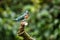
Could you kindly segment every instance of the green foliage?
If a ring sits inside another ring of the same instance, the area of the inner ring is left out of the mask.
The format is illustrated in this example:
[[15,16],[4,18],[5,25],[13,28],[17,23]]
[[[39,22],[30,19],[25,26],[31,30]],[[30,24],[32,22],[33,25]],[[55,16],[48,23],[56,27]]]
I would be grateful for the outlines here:
[[60,8],[60,0],[0,0],[0,40],[23,40],[23,38],[18,36],[17,35],[17,31],[20,25],[20,22],[14,22],[13,19],[14,19],[22,14],[26,9],[29,10],[31,11],[29,11],[30,13],[30,17],[28,21],[29,24],[25,29],[31,36],[37,40],[60,40],[60,10],[59,12]]

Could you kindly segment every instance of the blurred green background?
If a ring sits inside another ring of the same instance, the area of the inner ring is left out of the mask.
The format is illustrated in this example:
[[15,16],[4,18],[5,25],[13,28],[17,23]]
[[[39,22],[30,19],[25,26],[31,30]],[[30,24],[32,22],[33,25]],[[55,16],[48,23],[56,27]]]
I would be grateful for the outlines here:
[[28,21],[29,25],[25,28],[26,32],[30,34],[28,35],[31,35],[34,39],[39,40],[60,40],[60,0],[0,0],[0,40],[23,40],[23,38],[19,36],[17,36],[17,31],[20,25],[20,22],[16,22],[11,19],[14,19],[22,14],[23,14],[23,13],[26,9],[29,10],[30,14],[30,17]]

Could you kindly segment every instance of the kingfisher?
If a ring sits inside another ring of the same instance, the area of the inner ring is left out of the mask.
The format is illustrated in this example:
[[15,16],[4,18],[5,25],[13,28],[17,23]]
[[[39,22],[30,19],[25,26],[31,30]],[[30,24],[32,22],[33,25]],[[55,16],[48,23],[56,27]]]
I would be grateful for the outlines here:
[[26,10],[23,15],[20,16],[13,20],[15,21],[19,21],[28,19],[29,15],[29,14],[28,10]]

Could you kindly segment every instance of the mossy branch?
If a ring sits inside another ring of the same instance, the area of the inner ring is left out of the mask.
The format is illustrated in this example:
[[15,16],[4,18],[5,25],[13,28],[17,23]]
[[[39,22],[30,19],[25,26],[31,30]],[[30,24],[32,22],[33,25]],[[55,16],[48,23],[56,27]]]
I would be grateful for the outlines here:
[[18,31],[18,36],[20,36],[24,38],[24,40],[33,40],[33,38],[24,30],[25,26],[25,23],[22,22]]

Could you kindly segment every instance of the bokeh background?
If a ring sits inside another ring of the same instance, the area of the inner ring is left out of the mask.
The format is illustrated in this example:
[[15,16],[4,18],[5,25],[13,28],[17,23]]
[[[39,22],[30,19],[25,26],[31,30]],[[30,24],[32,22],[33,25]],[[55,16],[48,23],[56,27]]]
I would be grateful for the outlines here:
[[26,32],[30,34],[28,35],[31,35],[34,39],[39,40],[60,40],[60,0],[0,0],[0,40],[23,40],[23,38],[19,36],[17,36],[17,31],[20,26],[20,22],[16,22],[12,20],[16,18],[19,16],[24,13],[25,10],[29,10],[30,14],[30,17],[28,21],[29,24],[25,29]]

